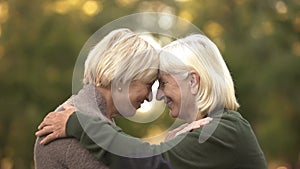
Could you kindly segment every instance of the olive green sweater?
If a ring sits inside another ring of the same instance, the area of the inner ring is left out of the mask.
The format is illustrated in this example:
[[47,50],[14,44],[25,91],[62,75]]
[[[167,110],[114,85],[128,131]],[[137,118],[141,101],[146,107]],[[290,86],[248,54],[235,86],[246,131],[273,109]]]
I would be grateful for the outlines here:
[[[121,129],[106,122],[98,118],[77,112],[71,115],[67,123],[66,129],[67,135],[77,138],[83,146],[94,154],[96,158],[104,162],[112,168],[121,168],[122,164],[124,168],[139,168],[145,164],[150,169],[152,163],[147,163],[151,158],[152,155],[156,155],[162,153],[163,158],[167,160],[175,169],[267,169],[265,158],[263,153],[252,130],[250,124],[237,112],[227,110],[218,114],[209,115],[213,118],[212,122],[207,125],[178,136],[166,142],[163,142],[158,145],[151,145],[136,138],[124,134]],[[151,157],[142,159],[136,158],[122,158],[122,156],[139,157]]]

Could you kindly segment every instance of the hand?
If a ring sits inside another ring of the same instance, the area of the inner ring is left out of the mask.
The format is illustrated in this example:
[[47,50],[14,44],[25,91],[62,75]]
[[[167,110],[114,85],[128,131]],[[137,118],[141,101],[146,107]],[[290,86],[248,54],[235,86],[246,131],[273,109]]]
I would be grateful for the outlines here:
[[39,137],[46,135],[46,137],[41,140],[40,143],[41,144],[46,144],[58,138],[66,137],[66,131],[65,133],[66,128],[66,124],[69,117],[74,111],[76,111],[75,107],[68,105],[63,105],[64,110],[59,112],[51,112],[43,119],[42,123],[38,126],[38,131],[34,134]]
[[196,129],[202,126],[209,124],[212,120],[212,118],[208,117],[206,117],[206,118],[195,121],[191,123],[190,124],[186,123],[176,128],[175,129],[168,132],[166,138],[165,136],[165,141],[167,141],[171,139],[172,139],[178,135],[189,131],[193,129]]
[[174,135],[176,136],[183,133],[187,132],[193,129],[196,129],[202,126],[209,124],[213,119],[211,117],[207,117],[196,121],[194,121],[186,126],[181,130]]

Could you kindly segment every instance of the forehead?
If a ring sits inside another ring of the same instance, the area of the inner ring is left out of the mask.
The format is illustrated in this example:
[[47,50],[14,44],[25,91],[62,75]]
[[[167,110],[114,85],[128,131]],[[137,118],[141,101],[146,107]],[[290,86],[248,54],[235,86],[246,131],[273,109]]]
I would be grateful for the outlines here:
[[162,78],[163,77],[171,75],[165,72],[166,71],[159,70],[158,75],[158,79]]
[[160,80],[167,80],[174,79],[174,77],[172,77],[172,75],[163,71],[159,71],[158,78]]

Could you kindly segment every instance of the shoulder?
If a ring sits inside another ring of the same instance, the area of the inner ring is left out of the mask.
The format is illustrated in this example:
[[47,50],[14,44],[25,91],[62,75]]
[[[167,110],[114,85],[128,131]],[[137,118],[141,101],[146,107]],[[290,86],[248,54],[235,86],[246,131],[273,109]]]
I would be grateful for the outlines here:
[[[53,154],[57,155],[55,156],[63,155],[67,152],[61,150],[66,150],[71,143],[73,139],[70,138],[60,139],[53,141],[46,145],[43,145],[39,144],[42,138],[37,138],[34,148],[34,152],[35,156],[51,156]],[[53,156],[52,158],[54,158]]]
[[60,168],[64,166],[65,165],[66,155],[67,149],[69,144],[71,143],[72,139],[62,139],[54,141],[46,145],[43,145],[39,144],[42,138],[38,138],[36,141],[34,148],[34,158],[35,166],[37,169],[40,168]]
[[38,143],[41,138],[38,138],[35,144],[34,153],[34,157],[36,168],[72,168],[76,169],[83,168],[91,169],[96,168],[108,168],[96,159],[92,153],[82,147],[80,143],[76,139],[72,138],[65,138],[56,140],[46,145],[41,145]]

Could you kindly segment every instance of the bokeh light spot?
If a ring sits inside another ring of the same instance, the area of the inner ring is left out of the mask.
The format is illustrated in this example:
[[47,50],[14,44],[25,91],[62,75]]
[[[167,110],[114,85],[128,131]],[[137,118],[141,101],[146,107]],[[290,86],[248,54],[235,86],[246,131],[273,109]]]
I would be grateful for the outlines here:
[[223,27],[218,23],[213,21],[211,21],[209,22],[204,27],[204,32],[208,34],[210,37],[214,38],[220,36],[224,31]]
[[292,53],[297,56],[300,56],[300,42],[298,41],[299,42],[294,42],[292,48]]
[[70,6],[68,2],[66,1],[58,1],[54,3],[53,6],[55,12],[60,14],[64,14],[68,12],[70,10]]
[[288,11],[288,9],[286,5],[283,1],[277,1],[275,5],[276,11],[280,14],[286,14]]
[[118,0],[116,1],[117,5],[124,7],[129,7],[133,5],[138,1],[136,0]]
[[269,22],[267,21],[262,23],[262,28],[265,34],[267,35],[271,35],[273,32],[273,25]]
[[101,11],[102,11],[103,7],[103,6],[100,2],[94,1],[89,1],[85,2],[82,8],[83,12],[87,15],[89,16],[93,16],[97,14]]
[[179,14],[179,17],[181,17],[185,19],[190,22],[194,21],[192,20],[194,19],[192,15],[189,11],[185,10],[183,12],[182,10]]
[[296,32],[300,32],[300,12],[297,16],[297,18],[296,16],[293,22],[294,28]]
[[5,23],[7,21],[8,17],[8,13],[9,7],[7,2],[0,2],[0,23]]
[[80,0],[67,0],[70,5],[75,6],[79,5],[80,4]]
[[275,169],[288,169],[288,167],[284,166],[280,166]]

